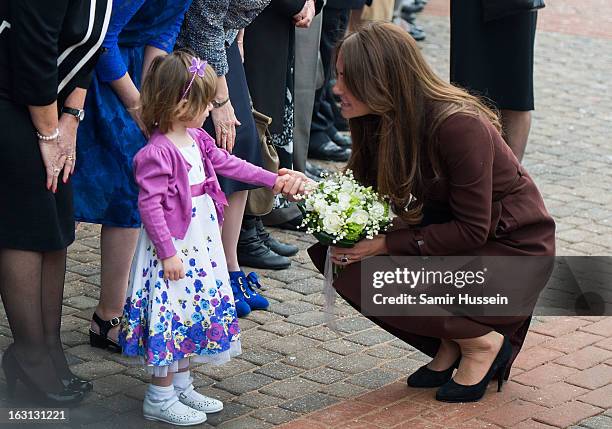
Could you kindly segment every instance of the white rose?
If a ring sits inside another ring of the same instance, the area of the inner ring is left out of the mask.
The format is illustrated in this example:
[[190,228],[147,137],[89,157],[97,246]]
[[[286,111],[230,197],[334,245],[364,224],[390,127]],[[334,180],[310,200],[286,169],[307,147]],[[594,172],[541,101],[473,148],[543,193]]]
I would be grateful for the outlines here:
[[350,194],[345,194],[343,193],[339,195],[337,204],[339,208],[343,211],[348,209],[350,207],[351,203],[351,198]]
[[382,218],[384,215],[385,209],[383,205],[379,202],[374,202],[370,211],[371,211],[372,216],[378,218]]
[[323,227],[325,232],[332,234],[336,234],[341,230],[342,226],[342,220],[339,215],[335,214],[336,213],[331,213],[326,216],[323,220]]
[[328,206],[325,200],[317,197],[313,203],[313,210],[321,214],[327,210],[327,206]]
[[342,184],[340,189],[341,189],[342,192],[348,194],[346,195],[350,195],[353,192],[354,188],[354,184],[348,181]]
[[369,219],[368,213],[364,210],[359,209],[361,210],[356,210],[351,216],[349,219],[349,222],[355,223],[359,225],[366,225]]

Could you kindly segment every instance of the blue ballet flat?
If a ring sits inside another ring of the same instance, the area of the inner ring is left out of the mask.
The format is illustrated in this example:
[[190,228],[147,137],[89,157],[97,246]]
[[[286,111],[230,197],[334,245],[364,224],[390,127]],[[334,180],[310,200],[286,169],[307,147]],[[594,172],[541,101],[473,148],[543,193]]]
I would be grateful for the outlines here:
[[248,294],[248,288],[244,271],[237,271],[235,272],[229,272],[231,286],[234,297],[237,315],[240,319],[241,318],[247,315],[251,312],[251,306],[247,303],[246,298]]
[[249,293],[246,297],[246,301],[249,305],[252,310],[266,309],[270,306],[268,300],[257,292],[261,287],[258,276],[255,272],[250,272],[246,277],[247,285],[249,289]]

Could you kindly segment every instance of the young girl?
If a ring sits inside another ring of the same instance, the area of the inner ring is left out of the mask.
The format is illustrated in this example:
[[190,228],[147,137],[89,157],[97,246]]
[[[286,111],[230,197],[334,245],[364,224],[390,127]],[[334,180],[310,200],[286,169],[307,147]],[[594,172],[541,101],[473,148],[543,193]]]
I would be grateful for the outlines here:
[[153,376],[144,399],[143,410],[145,418],[180,425],[200,424],[206,420],[206,414],[222,411],[223,403],[194,391],[189,371],[189,361],[221,364],[240,353],[240,331],[220,234],[224,206],[227,202],[217,180],[217,173],[233,179],[273,188],[275,192],[296,193],[302,184],[299,173],[288,172],[280,177],[233,156],[218,147],[207,133],[198,128],[209,114],[215,90],[216,75],[210,66],[185,52],[178,52],[154,60],[141,90],[142,118],[152,135],[148,143],[134,158],[135,179],[139,187],[138,205],[143,225],[133,263],[119,339],[124,355],[141,357]]

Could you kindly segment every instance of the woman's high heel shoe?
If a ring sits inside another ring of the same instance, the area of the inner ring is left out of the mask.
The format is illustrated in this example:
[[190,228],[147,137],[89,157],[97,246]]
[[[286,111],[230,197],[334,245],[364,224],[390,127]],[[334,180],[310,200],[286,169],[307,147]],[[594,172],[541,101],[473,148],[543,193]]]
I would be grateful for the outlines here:
[[458,368],[461,357],[459,357],[448,369],[441,371],[430,370],[425,364],[407,378],[407,382],[408,386],[416,388],[429,388],[442,386],[450,380],[451,380],[454,369]]
[[94,332],[90,327],[89,333],[90,339],[90,346],[103,349],[109,349],[110,351],[120,353],[122,349],[119,344],[108,337],[108,334],[111,329],[117,326],[121,323],[121,317],[115,317],[110,320],[102,320],[94,311],[92,318],[99,328],[99,333]]
[[32,398],[45,405],[55,407],[65,407],[79,403],[84,397],[84,393],[65,388],[59,392],[46,392],[36,385],[21,366],[9,347],[4,353],[2,361],[2,367],[4,372],[7,385],[7,394],[9,398],[14,398],[18,378],[27,387]]
[[78,392],[86,393],[92,390],[93,386],[92,382],[82,379],[77,376],[70,371],[67,377],[60,377],[60,380],[66,389]]
[[488,371],[482,380],[477,384],[468,386],[459,384],[452,379],[438,389],[436,396],[437,401],[457,403],[458,402],[474,402],[480,400],[483,396],[491,379],[496,375],[498,376],[498,392],[501,390],[504,380],[505,373],[512,354],[512,349],[508,338],[505,336],[502,346]]

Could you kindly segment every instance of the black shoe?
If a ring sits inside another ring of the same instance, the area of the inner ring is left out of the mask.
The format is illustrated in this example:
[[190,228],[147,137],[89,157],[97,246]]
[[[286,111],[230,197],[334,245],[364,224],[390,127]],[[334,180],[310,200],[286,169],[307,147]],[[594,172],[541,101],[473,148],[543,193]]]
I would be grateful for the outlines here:
[[92,318],[99,328],[99,333],[94,332],[90,327],[89,333],[90,337],[90,346],[103,349],[108,349],[113,352],[121,353],[121,346],[116,342],[108,337],[108,334],[111,329],[119,325],[121,321],[121,317],[115,317],[110,320],[102,320],[94,311]]
[[268,248],[277,254],[283,256],[288,257],[296,255],[299,251],[299,247],[295,245],[290,244],[282,243],[273,238],[265,229],[260,217],[256,219],[256,227],[259,238]]
[[76,391],[65,387],[59,392],[48,392],[43,390],[33,382],[29,375],[21,366],[18,360],[14,355],[10,346],[3,354],[2,365],[7,385],[7,394],[9,398],[14,398],[16,389],[16,384],[18,379],[26,386],[29,392],[30,398],[42,404],[53,407],[65,407],[79,403],[84,397],[83,391]]
[[331,140],[339,146],[344,148],[351,147],[352,145],[352,140],[350,136],[348,135],[344,135],[338,132],[331,136],[330,135]]
[[266,246],[264,242],[259,237],[256,225],[256,219],[253,217],[244,217],[242,225],[237,250],[238,260],[239,264],[255,268],[270,269],[279,270],[288,268],[292,263],[287,257],[279,255]]
[[323,181],[322,174],[327,173],[328,173],[328,170],[319,167],[309,162],[306,162],[305,172],[304,172],[307,177],[312,180],[317,181]]
[[337,144],[330,140],[317,148],[309,150],[308,155],[311,158],[324,160],[346,162],[350,157],[351,153],[350,149],[341,147],[337,145]]
[[64,378],[60,377],[60,380],[66,389],[78,392],[86,393],[92,390],[93,386],[92,382],[82,379],[70,372],[69,376]]
[[441,371],[430,370],[425,364],[407,378],[407,382],[408,386],[418,388],[428,388],[441,386],[451,380],[454,369],[458,367],[460,361],[459,357],[448,369]]
[[452,379],[438,389],[436,396],[437,401],[456,403],[459,402],[474,402],[480,400],[483,396],[491,379],[497,374],[498,380],[498,392],[500,392],[503,384],[507,367],[512,354],[512,349],[508,338],[504,337],[503,343],[496,357],[484,378],[477,384],[468,386],[459,384]]

